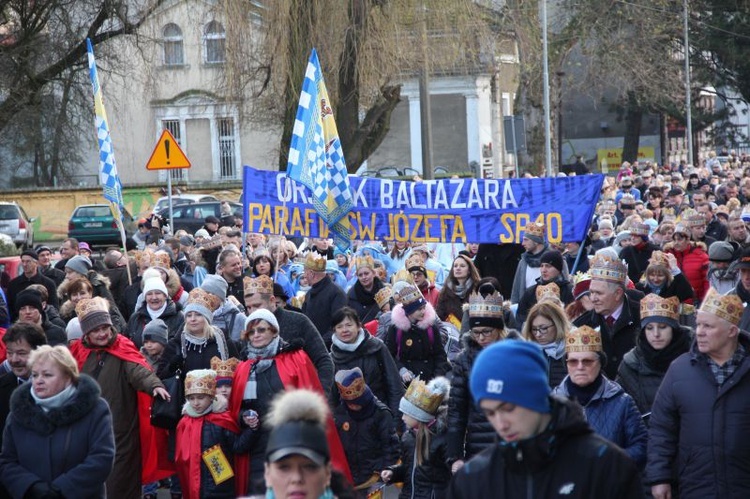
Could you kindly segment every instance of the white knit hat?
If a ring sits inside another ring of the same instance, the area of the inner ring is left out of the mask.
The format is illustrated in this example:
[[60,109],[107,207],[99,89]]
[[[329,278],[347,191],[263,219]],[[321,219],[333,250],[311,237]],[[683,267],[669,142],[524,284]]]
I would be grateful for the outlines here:
[[268,310],[264,309],[257,309],[248,316],[245,322],[245,330],[254,320],[263,320],[267,322],[273,326],[277,331],[280,331],[279,325],[277,320],[273,313]]
[[150,291],[156,290],[162,292],[164,295],[169,296],[167,289],[165,284],[160,277],[150,277],[144,281],[143,290],[143,294],[146,295]]

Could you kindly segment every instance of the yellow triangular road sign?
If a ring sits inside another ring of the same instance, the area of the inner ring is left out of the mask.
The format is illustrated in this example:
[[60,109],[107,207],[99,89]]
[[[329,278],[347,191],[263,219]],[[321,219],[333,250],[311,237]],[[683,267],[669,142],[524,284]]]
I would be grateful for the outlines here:
[[146,166],[147,170],[160,170],[167,169],[190,168],[191,164],[184,152],[182,151],[174,137],[166,128],[162,133]]

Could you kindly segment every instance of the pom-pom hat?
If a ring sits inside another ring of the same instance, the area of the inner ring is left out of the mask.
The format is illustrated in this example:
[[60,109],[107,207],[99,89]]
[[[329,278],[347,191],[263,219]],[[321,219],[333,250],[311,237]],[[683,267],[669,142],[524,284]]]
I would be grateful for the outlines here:
[[329,413],[327,402],[319,393],[307,389],[285,391],[274,400],[268,420],[272,426],[265,452],[266,462],[275,462],[292,455],[303,455],[321,467],[330,461],[330,452],[326,436],[326,423]]

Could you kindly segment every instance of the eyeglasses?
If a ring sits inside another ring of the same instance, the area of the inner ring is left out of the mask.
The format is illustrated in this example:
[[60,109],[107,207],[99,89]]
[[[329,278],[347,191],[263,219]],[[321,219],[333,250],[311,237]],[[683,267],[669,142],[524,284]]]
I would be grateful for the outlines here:
[[486,338],[491,336],[495,331],[495,329],[488,328],[490,329],[473,329],[471,330],[471,334],[476,337],[484,337]]
[[585,358],[587,359],[566,359],[566,363],[569,368],[573,368],[578,366],[580,363],[584,368],[588,368],[593,367],[594,363],[598,361],[598,359]]
[[271,328],[265,327],[257,327],[255,328],[251,328],[247,331],[252,334],[263,334],[267,333],[270,329]]
[[532,326],[531,330],[533,334],[546,334],[547,330],[556,326],[553,324],[549,324],[541,326],[533,327]]

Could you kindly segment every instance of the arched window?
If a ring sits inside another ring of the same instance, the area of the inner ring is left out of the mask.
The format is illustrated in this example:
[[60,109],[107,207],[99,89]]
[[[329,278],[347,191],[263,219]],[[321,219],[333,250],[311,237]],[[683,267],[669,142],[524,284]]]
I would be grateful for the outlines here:
[[225,30],[221,23],[214,21],[210,21],[205,27],[204,31],[205,63],[221,63],[225,62],[225,41],[226,37]]
[[168,66],[173,65],[184,65],[183,38],[182,31],[178,25],[171,23],[166,25],[163,30],[164,64]]

